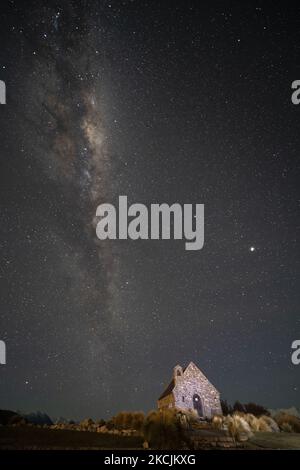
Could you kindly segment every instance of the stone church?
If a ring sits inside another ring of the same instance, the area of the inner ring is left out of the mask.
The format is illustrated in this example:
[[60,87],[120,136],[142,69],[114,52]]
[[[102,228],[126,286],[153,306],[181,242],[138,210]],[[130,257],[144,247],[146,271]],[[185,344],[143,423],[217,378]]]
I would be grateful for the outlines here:
[[216,414],[222,414],[220,399],[220,395],[218,391],[209,381],[197,366],[191,361],[188,366],[183,369],[179,364],[174,368],[173,377],[170,383],[158,400],[158,409],[173,408],[185,411],[191,411],[198,415],[201,418],[210,418]]

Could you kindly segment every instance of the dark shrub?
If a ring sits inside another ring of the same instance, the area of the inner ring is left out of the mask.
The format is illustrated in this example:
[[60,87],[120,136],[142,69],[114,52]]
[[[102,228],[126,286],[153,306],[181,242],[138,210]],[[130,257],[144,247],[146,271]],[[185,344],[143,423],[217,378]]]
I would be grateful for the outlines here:
[[221,400],[221,405],[222,411],[224,416],[226,416],[230,414],[232,414],[233,410],[232,406],[226,401],[228,400]]
[[286,414],[288,413],[280,412],[274,418],[278,425],[282,430],[285,430],[285,425],[287,424],[291,427],[292,431],[296,433],[300,433],[300,418],[296,417],[297,416]]
[[244,404],[244,406],[246,413],[248,413],[252,414],[257,417],[259,417],[263,415],[267,416],[271,416],[269,412],[264,406],[253,403],[249,402],[251,403]]
[[151,448],[160,449],[180,449],[184,440],[184,436],[178,413],[174,410],[170,410],[156,411],[152,411],[147,415],[144,426],[144,435]]
[[110,420],[107,424],[108,429],[116,429],[120,430],[125,429],[133,429],[139,431],[143,428],[144,421],[145,417],[144,418],[144,413],[140,412],[128,412],[124,411],[119,413]]
[[244,405],[238,401],[236,401],[233,406],[233,411],[236,412],[234,411],[240,412],[244,412],[242,413],[246,412]]

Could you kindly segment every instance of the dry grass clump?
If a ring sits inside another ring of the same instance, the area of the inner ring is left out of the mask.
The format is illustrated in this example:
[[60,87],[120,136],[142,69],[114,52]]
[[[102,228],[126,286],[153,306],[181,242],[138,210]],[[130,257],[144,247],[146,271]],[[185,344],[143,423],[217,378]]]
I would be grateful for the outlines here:
[[259,419],[258,417],[258,431],[263,432],[272,432],[272,430],[271,428],[265,420],[264,417],[260,417]]
[[232,416],[230,422],[229,420],[228,427],[229,433],[239,441],[249,440],[248,439],[253,436],[253,432],[251,430],[250,426],[246,420],[241,416],[236,414]]
[[274,418],[279,427],[282,431],[289,432],[300,433],[300,418],[296,417],[297,416],[286,414],[288,413],[280,412]]
[[225,416],[218,415],[214,415],[212,420],[212,424],[213,428],[218,429],[224,429]]
[[233,415],[221,416],[214,416],[212,422],[213,427],[220,429],[227,429],[230,435],[239,441],[244,441],[249,439],[253,434],[249,424],[246,419],[242,415],[242,413],[234,413]]
[[[269,416],[262,416],[260,419],[264,421],[268,426],[269,427],[271,432],[279,432],[280,430],[278,425],[274,419]],[[261,430],[260,428],[259,430]]]
[[232,415],[224,416],[214,416],[212,422],[213,427],[220,429],[227,429],[232,436],[239,441],[247,440],[252,436],[254,432],[278,432],[279,428],[277,424],[273,419],[268,416],[262,416],[258,418],[253,415],[254,414],[240,412],[236,412]]
[[285,422],[283,422],[281,426],[281,430],[284,432],[291,433],[293,433],[293,429],[291,425],[289,423]]
[[248,423],[252,431],[255,432],[259,431],[260,426],[259,419],[255,416],[252,414],[244,414],[244,418]]

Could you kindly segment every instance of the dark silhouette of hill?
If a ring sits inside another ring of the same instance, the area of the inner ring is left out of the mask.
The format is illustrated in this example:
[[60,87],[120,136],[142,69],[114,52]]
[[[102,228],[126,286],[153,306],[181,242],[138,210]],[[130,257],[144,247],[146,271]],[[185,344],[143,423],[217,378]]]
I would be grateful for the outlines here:
[[49,416],[47,414],[40,411],[36,411],[38,412],[33,412],[24,414],[22,415],[26,420],[29,423],[37,425],[47,425],[49,426],[53,424],[53,422]]
[[0,410],[0,424],[3,425],[14,424],[20,422],[25,422],[26,420],[19,414],[13,411],[9,410]]

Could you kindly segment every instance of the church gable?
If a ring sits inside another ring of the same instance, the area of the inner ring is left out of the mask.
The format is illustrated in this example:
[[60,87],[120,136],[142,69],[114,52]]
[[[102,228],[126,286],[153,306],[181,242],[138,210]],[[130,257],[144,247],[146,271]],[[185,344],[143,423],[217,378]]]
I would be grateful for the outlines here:
[[187,380],[193,378],[203,384],[203,386],[210,388],[213,391],[219,394],[219,393],[212,383],[211,383],[199,368],[192,362],[190,362],[188,366],[184,369],[183,374],[184,378]]
[[217,390],[197,366],[192,362],[184,369],[178,365],[174,368],[173,379],[160,397],[158,403],[158,408],[175,408],[185,410],[193,411],[201,417],[208,418],[215,414],[222,414],[220,402],[220,396]]

